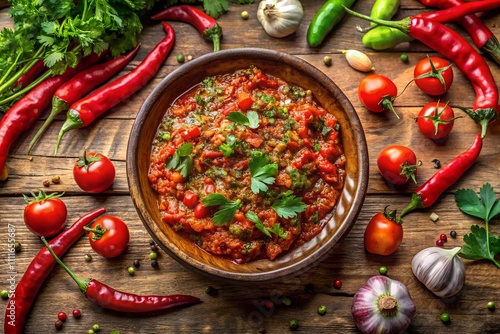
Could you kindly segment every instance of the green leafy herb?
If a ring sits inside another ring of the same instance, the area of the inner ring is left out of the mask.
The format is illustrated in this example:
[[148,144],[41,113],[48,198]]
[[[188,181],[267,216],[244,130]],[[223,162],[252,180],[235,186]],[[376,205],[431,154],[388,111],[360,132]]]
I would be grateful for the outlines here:
[[249,168],[251,176],[251,189],[253,193],[257,194],[260,192],[266,192],[268,189],[268,185],[273,184],[275,180],[275,176],[278,172],[278,164],[270,164],[270,158],[261,152],[257,151],[252,153],[251,159],[249,163]]
[[232,221],[236,212],[242,205],[241,200],[231,201],[227,199],[224,195],[217,193],[211,193],[206,197],[202,199],[202,203],[204,207],[215,206],[219,206],[219,209],[212,218],[215,225],[219,226],[223,225]]
[[229,2],[237,4],[250,4],[254,2],[254,0],[230,0],[232,1],[224,0],[165,0],[165,6],[170,6],[178,3],[182,3],[193,4],[197,2],[199,3],[203,3],[203,7],[205,12],[209,15],[215,18],[219,18],[223,14],[229,9]]
[[193,145],[190,143],[186,143],[179,147],[169,160],[166,166],[167,169],[174,169],[180,172],[185,179],[190,174],[193,169],[193,160],[191,156]]
[[255,212],[251,211],[248,211],[245,215],[246,218],[253,222],[254,222],[255,226],[266,235],[269,237],[272,237],[271,234],[272,233],[276,234],[279,238],[287,239],[287,233],[282,229],[280,224],[278,223],[273,224],[272,228],[269,228],[264,225]]
[[232,121],[249,127],[250,128],[255,129],[259,127],[260,123],[260,121],[258,115],[255,111],[247,111],[246,115],[238,111],[236,112],[230,112],[228,116],[227,115],[227,119]]
[[306,207],[301,198],[294,195],[292,191],[287,191],[283,196],[275,200],[271,207],[275,210],[278,215],[283,218],[292,218],[296,217],[298,213],[305,211]]
[[472,189],[459,189],[455,194],[455,199],[460,210],[467,214],[484,220],[485,224],[485,228],[475,225],[471,226],[471,233],[464,236],[465,245],[463,245],[459,255],[464,258],[474,260],[486,259],[492,261],[500,269],[500,263],[495,260],[495,256],[500,253],[500,238],[494,236],[489,233],[489,222],[497,216],[500,212],[500,200],[496,198],[494,190],[488,182],[481,187],[479,194],[480,198]]
[[238,140],[234,134],[228,134],[226,137],[226,142],[220,145],[219,148],[220,152],[222,152],[225,157],[228,157],[234,153],[238,145]]

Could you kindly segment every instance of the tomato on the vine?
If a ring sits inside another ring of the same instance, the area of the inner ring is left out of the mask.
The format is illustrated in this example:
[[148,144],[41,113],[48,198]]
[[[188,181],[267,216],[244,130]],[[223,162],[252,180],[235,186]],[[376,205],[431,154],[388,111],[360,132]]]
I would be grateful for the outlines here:
[[392,102],[396,98],[398,90],[393,81],[387,77],[377,74],[370,74],[362,79],[358,88],[358,96],[363,105],[369,110],[373,112],[383,112],[390,109],[399,120],[399,116],[394,109]]
[[73,177],[78,186],[83,190],[90,193],[99,193],[104,191],[110,187],[113,184],[115,176],[115,167],[110,159],[102,154],[93,152],[84,152],[83,156],[76,162],[73,168]]
[[390,145],[383,149],[377,156],[377,166],[382,176],[389,182],[395,185],[402,185],[407,184],[411,179],[416,183],[417,168],[421,165],[421,162],[417,160],[415,153],[408,147],[400,145]]
[[30,200],[25,194],[24,197],[25,201],[29,204],[24,208],[24,220],[26,225],[30,231],[39,236],[48,237],[54,236],[62,230],[66,222],[67,214],[67,208],[64,202],[60,198],[63,194],[54,193],[47,195],[43,190],[39,190],[38,196],[31,192],[34,200]]
[[402,220],[396,217],[396,210],[388,212],[386,207],[383,212],[379,212],[372,217],[365,230],[364,237],[364,241],[365,249],[372,254],[383,255],[385,256],[393,254],[399,248],[403,238],[403,233]]
[[124,221],[114,216],[106,215],[108,216],[102,216],[95,220],[90,227],[85,227],[85,230],[89,232],[88,236],[91,247],[97,253],[106,258],[114,258],[121,254],[128,246],[130,236],[128,227]]
[[446,103],[442,103],[438,102],[430,102],[421,109],[417,117],[417,124],[421,133],[428,138],[436,141],[443,140],[449,135],[454,125],[454,121],[456,118],[453,109]]
[[414,80],[418,88],[425,93],[429,95],[436,96],[441,95],[447,92],[453,83],[453,70],[450,63],[446,60],[440,57],[434,56],[426,56],[428,57],[419,61],[414,68]]

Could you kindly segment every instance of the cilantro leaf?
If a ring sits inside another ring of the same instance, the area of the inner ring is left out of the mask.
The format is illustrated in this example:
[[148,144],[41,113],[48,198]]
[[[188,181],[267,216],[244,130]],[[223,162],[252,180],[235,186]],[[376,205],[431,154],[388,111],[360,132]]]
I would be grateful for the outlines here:
[[227,199],[224,195],[217,193],[211,193],[206,197],[202,199],[202,203],[204,207],[213,206],[220,206],[219,210],[215,213],[212,219],[215,225],[221,226],[232,221],[237,210],[241,208],[242,204],[241,200],[231,201]]
[[258,115],[255,111],[247,111],[246,115],[238,111],[233,111],[228,114],[227,119],[239,124],[241,124],[247,126],[252,129],[255,129],[259,127],[260,123]]
[[278,164],[269,164],[270,158],[266,156],[261,152],[253,152],[251,159],[249,163],[249,168],[251,176],[251,189],[253,193],[257,194],[260,192],[264,192],[268,190],[268,185],[273,184],[275,180],[275,176],[278,172]]
[[306,205],[302,201],[301,197],[296,197],[291,191],[287,191],[281,198],[276,199],[271,207],[275,210],[278,215],[283,218],[292,218],[296,217],[298,213],[305,211]]
[[180,172],[183,177],[185,178],[189,176],[193,169],[193,160],[191,156],[193,146],[190,142],[185,144],[181,145],[171,157],[167,163],[166,168],[169,169],[173,169]]
[[277,234],[276,235],[281,238],[286,239],[287,239],[287,233],[282,229],[280,224],[278,223],[273,224],[272,228],[269,228],[265,226],[255,212],[251,211],[248,211],[245,215],[246,218],[253,222],[254,222],[255,226],[267,236],[272,238],[271,233]]

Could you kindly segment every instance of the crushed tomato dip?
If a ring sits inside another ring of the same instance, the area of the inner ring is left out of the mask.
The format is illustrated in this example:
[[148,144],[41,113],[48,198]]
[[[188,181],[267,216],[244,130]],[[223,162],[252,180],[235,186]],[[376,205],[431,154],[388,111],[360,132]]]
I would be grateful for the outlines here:
[[239,264],[262,258],[274,260],[282,253],[304,244],[320,232],[326,220],[333,212],[343,187],[345,175],[345,157],[339,136],[339,124],[335,116],[315,102],[311,92],[289,84],[282,79],[265,74],[254,66],[230,74],[207,78],[175,101],[166,111],[154,140],[148,177],[152,186],[158,194],[158,203],[163,221],[207,252],[228,258]]

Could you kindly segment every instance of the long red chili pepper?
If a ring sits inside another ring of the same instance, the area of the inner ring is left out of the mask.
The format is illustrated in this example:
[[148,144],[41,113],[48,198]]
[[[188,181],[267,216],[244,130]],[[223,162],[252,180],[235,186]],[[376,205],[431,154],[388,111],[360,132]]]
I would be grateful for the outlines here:
[[8,110],[0,121],[0,174],[3,174],[1,180],[5,180],[8,175],[6,168],[6,161],[11,145],[16,141],[20,134],[28,129],[38,118],[41,113],[50,105],[51,99],[56,90],[65,82],[75,75],[75,74],[100,60],[103,55],[92,54],[82,59],[76,67],[68,67],[63,74],[51,77],[43,81],[32,89]]
[[462,37],[456,32],[442,23],[452,21],[464,16],[475,12],[489,10],[500,7],[500,0],[487,0],[468,3],[447,9],[405,18],[399,21],[388,21],[375,19],[353,11],[348,8],[345,10],[353,15],[379,24],[396,28],[406,33],[430,47],[452,61],[470,81],[476,93],[476,97],[472,111],[464,108],[463,109],[475,122],[481,125],[481,134],[483,138],[486,134],[487,125],[498,117],[498,109],[500,110],[498,103],[499,96],[497,87],[489,66],[477,51]]
[[[19,281],[14,292],[7,304],[4,322],[4,334],[19,334],[23,332],[26,317],[40,288],[55,266],[56,262],[47,248],[43,248],[32,261]],[[85,232],[84,227],[97,217],[107,211],[103,207],[85,215],[80,218],[69,228],[60,233],[59,235],[50,241],[50,248],[59,256],[63,256],[67,251]]]
[[410,204],[401,212],[401,217],[410,212],[416,209],[430,207],[446,189],[456,182],[474,163],[477,159],[482,149],[482,137],[477,133],[471,147],[459,155],[445,165],[429,179],[426,182],[416,189],[412,196]]
[[200,302],[199,298],[188,295],[179,295],[156,296],[152,295],[146,296],[132,294],[120,291],[110,287],[105,284],[94,279],[84,279],[77,276],[63,263],[51,249],[51,248],[43,236],[42,241],[51,253],[55,260],[72,278],[77,284],[83,294],[97,305],[110,310],[128,313],[145,313],[166,310],[175,307],[194,304]]
[[212,42],[214,46],[214,52],[219,51],[220,49],[220,42],[222,35],[222,29],[215,19],[208,15],[198,8],[190,5],[175,5],[177,6],[172,6],[150,17],[154,20],[171,20],[184,22],[190,24],[196,28],[203,38]]
[[[457,19],[456,21],[467,30],[477,48],[487,54],[496,62],[500,65],[500,45],[498,40],[489,28],[474,14],[469,14]],[[427,6],[440,8],[441,9],[445,9],[461,5],[465,3],[463,0],[420,0],[421,3]]]
[[153,78],[169,54],[175,42],[175,33],[172,27],[166,22],[161,22],[167,36],[160,42],[155,47],[137,67],[132,71],[96,90],[87,96],[72,104],[68,111],[66,120],[63,125],[59,133],[55,151],[56,155],[62,136],[71,129],[87,126],[108,110],[129,97],[144,86],[148,82]]
[[34,65],[25,73],[19,77],[13,86],[16,87],[20,87],[24,88],[25,87],[29,84],[45,69],[46,69],[43,59],[39,59],[41,60],[36,61]]
[[140,45],[138,45],[133,49],[123,55],[100,64],[97,64],[79,73],[71,79],[58,88],[52,99],[52,108],[50,114],[42,126],[30,142],[28,149],[28,153],[56,116],[61,112],[68,109],[71,105],[83,97],[93,89],[99,86],[110,79],[128,64],[138,52]]

